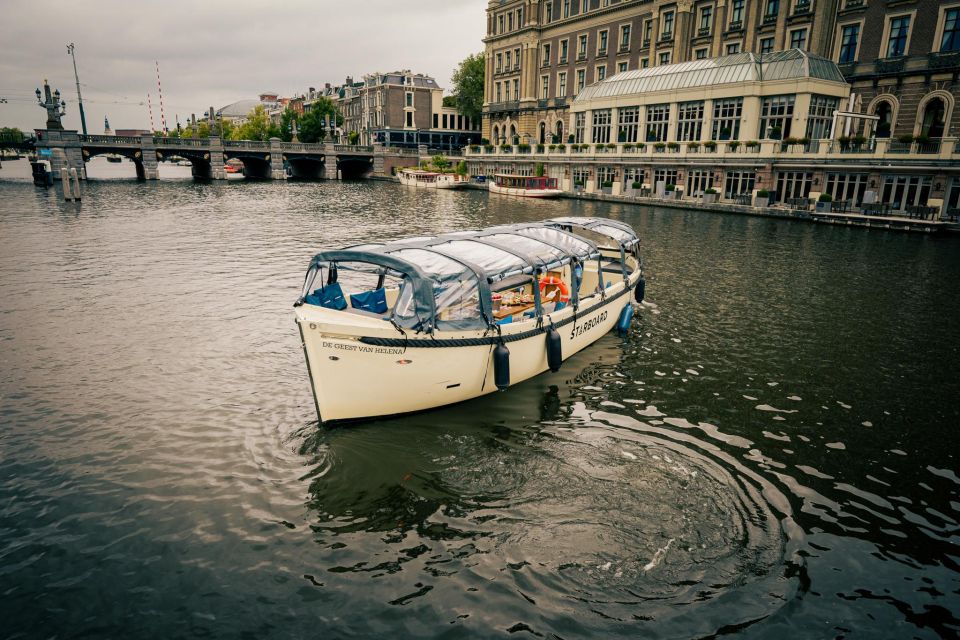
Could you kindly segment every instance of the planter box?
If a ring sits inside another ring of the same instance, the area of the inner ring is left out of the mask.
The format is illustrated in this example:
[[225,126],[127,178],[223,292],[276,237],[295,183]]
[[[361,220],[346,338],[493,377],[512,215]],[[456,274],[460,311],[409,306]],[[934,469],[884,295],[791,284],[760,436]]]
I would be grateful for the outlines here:
[[831,212],[831,208],[832,202],[822,202],[818,201],[815,206],[815,211],[822,213],[827,213]]
[[604,194],[608,194],[608,195],[612,193],[612,187],[601,187],[601,193]]
[[769,206],[769,197],[759,197],[759,196],[754,199],[754,206],[763,208]]
[[718,194],[702,194],[702,200],[703,204],[712,204],[716,202]]

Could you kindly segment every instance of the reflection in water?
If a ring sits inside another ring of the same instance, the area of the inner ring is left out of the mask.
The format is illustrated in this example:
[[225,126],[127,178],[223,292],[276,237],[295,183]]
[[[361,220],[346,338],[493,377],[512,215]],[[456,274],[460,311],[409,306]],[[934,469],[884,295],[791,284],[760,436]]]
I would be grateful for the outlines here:
[[[8,634],[18,636],[289,636],[492,637],[511,632],[550,637],[878,637],[949,637],[958,633],[960,483],[952,438],[958,419],[958,329],[960,257],[954,240],[591,202],[525,202],[478,193],[425,193],[380,183],[227,183],[90,181],[79,208],[8,174],[17,163],[4,163],[0,183],[0,555],[5,597],[0,603]],[[311,253],[322,247],[580,213],[614,217],[632,224],[643,237],[649,295],[625,341],[610,334],[551,373],[495,395],[417,415],[329,429],[318,426],[290,308]]]

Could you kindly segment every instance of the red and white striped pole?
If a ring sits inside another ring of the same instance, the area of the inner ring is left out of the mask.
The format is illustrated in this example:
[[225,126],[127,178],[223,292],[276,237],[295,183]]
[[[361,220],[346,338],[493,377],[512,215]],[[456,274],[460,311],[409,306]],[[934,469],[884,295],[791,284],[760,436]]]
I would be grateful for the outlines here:
[[150,120],[151,129],[151,133],[155,132],[156,130],[155,126],[152,111],[152,107],[151,96],[148,92],[147,96],[148,100],[148,109]]
[[165,119],[164,109],[162,97],[162,90],[161,86],[160,77],[159,66],[158,61],[155,61],[157,77],[158,91],[159,100],[160,106],[160,112],[161,122],[164,133],[168,133],[168,130]]

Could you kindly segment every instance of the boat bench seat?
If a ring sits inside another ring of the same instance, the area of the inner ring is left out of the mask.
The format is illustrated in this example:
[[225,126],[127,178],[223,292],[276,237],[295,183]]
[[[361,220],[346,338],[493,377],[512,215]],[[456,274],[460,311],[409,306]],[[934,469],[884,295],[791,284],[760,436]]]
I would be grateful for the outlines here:
[[305,303],[326,308],[337,310],[343,310],[347,308],[347,304],[343,294],[342,289],[339,283],[332,283],[315,290],[304,298]]
[[352,308],[379,314],[385,313],[388,309],[385,290],[384,288],[379,288],[374,290],[357,293],[350,296],[350,303]]

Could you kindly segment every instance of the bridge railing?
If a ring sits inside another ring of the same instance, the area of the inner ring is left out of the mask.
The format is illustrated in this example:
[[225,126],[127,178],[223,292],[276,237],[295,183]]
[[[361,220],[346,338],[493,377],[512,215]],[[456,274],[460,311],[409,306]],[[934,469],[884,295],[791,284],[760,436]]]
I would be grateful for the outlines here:
[[334,144],[334,152],[351,153],[373,153],[373,146],[357,145],[352,145]]
[[325,145],[321,143],[302,143],[284,142],[280,145],[282,150],[287,151],[312,152],[318,152],[323,151]]
[[80,135],[79,138],[81,143],[117,146],[127,145],[134,146],[139,146],[141,142],[140,137],[132,136],[93,135]]
[[209,139],[176,138],[160,137],[154,137],[154,145],[171,146],[179,146],[205,148],[210,146]]
[[263,150],[269,150],[270,146],[270,142],[241,140],[225,140],[223,143],[224,148]]

